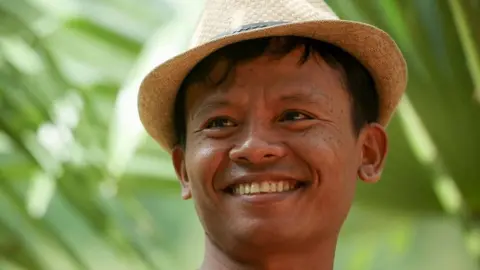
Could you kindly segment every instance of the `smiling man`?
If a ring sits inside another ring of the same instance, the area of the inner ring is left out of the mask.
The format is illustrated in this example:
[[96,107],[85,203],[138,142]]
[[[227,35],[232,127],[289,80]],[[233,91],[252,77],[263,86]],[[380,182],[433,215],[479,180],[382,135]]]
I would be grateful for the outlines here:
[[405,89],[407,78],[405,62],[396,45],[386,33],[372,26],[338,19],[323,1],[285,0],[207,0],[206,7],[196,33],[194,45],[187,51],[159,66],[146,77],[141,87],[139,103],[140,116],[147,131],[166,150],[170,153],[181,184],[183,199],[193,198],[198,215],[206,235],[206,253],[201,269],[309,269],[332,270],[338,235],[353,201],[357,178],[372,184],[380,179],[388,147],[385,128]]

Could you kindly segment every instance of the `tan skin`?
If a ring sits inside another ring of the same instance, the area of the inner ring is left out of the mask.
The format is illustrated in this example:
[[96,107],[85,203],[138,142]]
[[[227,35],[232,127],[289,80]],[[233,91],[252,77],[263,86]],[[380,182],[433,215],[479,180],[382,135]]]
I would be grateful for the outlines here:
[[[387,137],[384,128],[377,124],[366,124],[357,135],[353,128],[351,113],[351,99],[345,88],[340,71],[330,68],[317,54],[302,65],[297,64],[303,49],[297,49],[277,60],[264,56],[238,65],[223,84],[213,89],[199,82],[188,89],[187,102],[187,139],[186,148],[176,147],[173,152],[173,161],[182,186],[182,195],[185,200],[193,197],[198,215],[206,233],[206,253],[201,269],[207,270],[234,269],[303,269],[332,270],[336,245],[339,232],[352,204],[357,178],[372,183],[379,180],[387,151]],[[233,195],[224,189],[237,181],[258,181],[266,179],[271,181],[294,180],[303,183],[299,189],[274,196],[255,195],[258,200],[249,200],[247,195]],[[223,68],[221,62],[211,76]]]

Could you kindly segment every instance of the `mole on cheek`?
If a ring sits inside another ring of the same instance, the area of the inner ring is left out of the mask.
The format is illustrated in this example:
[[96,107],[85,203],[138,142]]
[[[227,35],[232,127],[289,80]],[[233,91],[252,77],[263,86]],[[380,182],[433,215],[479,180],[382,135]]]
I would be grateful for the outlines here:
[[194,143],[195,147],[200,147],[202,143],[202,140],[197,138],[198,139],[194,140]]
[[342,141],[341,140],[337,138],[336,141],[336,145],[340,147],[342,146]]
[[318,131],[318,136],[324,140],[325,140],[325,136],[324,131],[320,131],[319,133]]

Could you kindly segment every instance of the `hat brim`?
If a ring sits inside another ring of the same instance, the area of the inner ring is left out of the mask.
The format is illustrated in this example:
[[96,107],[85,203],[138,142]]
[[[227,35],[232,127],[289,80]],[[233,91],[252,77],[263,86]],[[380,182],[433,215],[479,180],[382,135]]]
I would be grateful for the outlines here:
[[158,66],[145,77],[140,87],[138,105],[140,119],[148,134],[154,138],[166,151],[171,152],[176,143],[173,120],[174,106],[176,95],[183,81],[190,71],[203,59],[219,49],[231,44],[241,41],[259,38],[278,36],[294,36],[305,37],[320,40],[338,46],[358,59],[367,69],[371,73],[377,88],[380,106],[378,123],[386,127],[406,88],[407,82],[407,70],[406,63],[397,45],[387,33],[373,26],[357,22],[342,20],[318,20],[314,21],[284,24],[227,35],[184,52]]

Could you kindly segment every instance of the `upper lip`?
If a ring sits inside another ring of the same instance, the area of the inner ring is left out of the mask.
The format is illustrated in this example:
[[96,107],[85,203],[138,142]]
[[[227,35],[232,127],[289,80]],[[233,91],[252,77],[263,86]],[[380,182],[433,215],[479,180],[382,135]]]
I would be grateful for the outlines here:
[[302,182],[304,183],[308,181],[300,177],[292,176],[291,174],[279,173],[251,173],[231,178],[230,181],[226,181],[221,187],[221,190],[224,190],[234,185],[249,183],[268,181],[291,181]]

